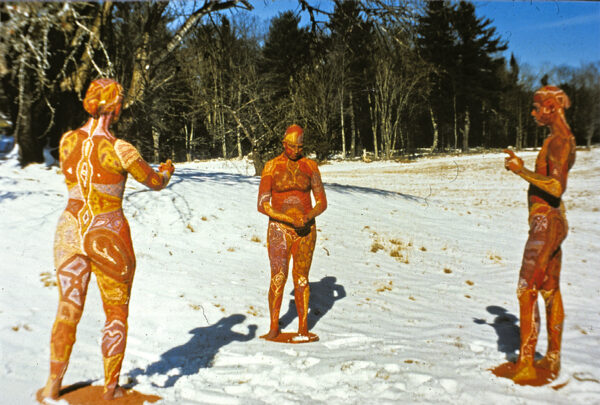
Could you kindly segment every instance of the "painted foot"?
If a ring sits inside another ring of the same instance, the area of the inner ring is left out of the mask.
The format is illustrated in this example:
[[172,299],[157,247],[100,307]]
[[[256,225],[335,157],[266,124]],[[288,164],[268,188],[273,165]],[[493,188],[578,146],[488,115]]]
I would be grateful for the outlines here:
[[103,399],[108,401],[111,400],[123,397],[127,394],[127,391],[123,388],[119,386],[117,386],[113,389],[108,389],[102,396]]
[[556,356],[553,356],[548,353],[545,357],[535,362],[535,367],[547,370],[554,376],[558,376],[560,369],[561,364],[560,362],[560,358]]
[[525,364],[521,365],[517,364],[516,373],[512,379],[515,383],[520,384],[535,380],[536,380],[537,375],[535,367],[531,364]]
[[61,385],[61,381],[59,380],[54,380],[48,379],[46,386],[45,386],[41,392],[41,397],[44,399],[51,399],[55,400],[58,399],[60,391]]
[[260,336],[260,338],[268,340],[273,340],[277,338],[280,334],[280,329],[271,329],[267,334]]

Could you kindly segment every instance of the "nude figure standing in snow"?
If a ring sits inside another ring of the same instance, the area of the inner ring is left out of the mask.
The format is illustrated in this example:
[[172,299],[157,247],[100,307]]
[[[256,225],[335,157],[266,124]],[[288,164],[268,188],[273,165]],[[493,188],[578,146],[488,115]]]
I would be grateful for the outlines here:
[[77,325],[82,314],[91,273],[95,273],[106,317],[101,346],[104,363],[105,382],[103,393],[103,399],[113,399],[124,395],[123,389],[117,386],[126,346],[128,306],[136,263],[128,223],[122,211],[122,199],[128,172],[134,179],[156,191],[167,186],[174,169],[170,161],[161,164],[157,173],[146,163],[132,145],[115,137],[108,127],[118,119],[121,110],[123,89],[118,83],[110,79],[98,79],[91,83],[83,102],[84,109],[92,116],[81,128],[65,133],[61,138],[59,150],[61,170],[65,177],[69,197],[67,205],[59,220],[55,236],[54,257],[58,280],[59,296],[58,310],[51,334],[50,357],[50,374],[46,385],[42,391],[42,398],[58,398],[75,339]]
[[[284,152],[266,164],[262,173],[258,197],[258,211],[269,217],[267,240],[268,252],[271,269],[271,278],[268,299],[270,314],[270,333],[260,337],[270,340],[280,340],[279,316],[284,288],[287,279],[290,257],[293,257],[292,278],[293,276],[295,302],[299,320],[298,334],[291,342],[317,340],[316,335],[308,333],[307,318],[310,292],[308,279],[316,238],[315,217],[324,212],[327,207],[327,201],[317,164],[302,155],[303,141],[303,129],[296,125],[292,125],[286,130],[283,141]],[[312,207],[311,190],[316,201]]]
[[[569,98],[562,90],[554,86],[544,86],[534,94],[532,115],[539,126],[547,126],[550,130],[550,134],[545,140],[536,160],[534,172],[523,167],[523,161],[510,150],[505,150],[510,156],[505,159],[505,168],[518,175],[530,183],[528,193],[529,221],[529,235],[525,248],[519,278],[517,292],[520,309],[520,351],[517,363],[513,368],[509,364],[498,367],[494,372],[498,375],[514,379],[515,383],[537,385],[542,384],[556,378],[560,369],[560,354],[564,315],[559,283],[562,256],[561,245],[567,234],[568,227],[565,214],[565,208],[561,198],[566,189],[568,172],[575,162],[575,139],[565,118],[565,111],[570,105]],[[539,312],[537,308],[538,291],[545,301],[548,339],[548,348],[545,357],[538,361],[534,361],[539,325]]]

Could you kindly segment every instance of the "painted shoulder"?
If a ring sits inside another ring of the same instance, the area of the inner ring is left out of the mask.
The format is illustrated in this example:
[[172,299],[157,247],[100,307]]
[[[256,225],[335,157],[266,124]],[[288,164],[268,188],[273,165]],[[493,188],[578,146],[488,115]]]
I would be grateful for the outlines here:
[[283,155],[280,155],[276,157],[266,162],[266,163],[263,169],[262,176],[271,175],[272,175],[275,170],[276,166],[280,163],[284,162],[284,160]]
[[304,156],[301,160],[301,162],[307,165],[311,171],[318,171],[318,165],[316,161],[305,157]]
[[139,158],[141,158],[141,156],[137,150],[133,145],[128,142],[121,139],[117,139],[114,144],[114,149],[120,161],[122,166],[127,169]]

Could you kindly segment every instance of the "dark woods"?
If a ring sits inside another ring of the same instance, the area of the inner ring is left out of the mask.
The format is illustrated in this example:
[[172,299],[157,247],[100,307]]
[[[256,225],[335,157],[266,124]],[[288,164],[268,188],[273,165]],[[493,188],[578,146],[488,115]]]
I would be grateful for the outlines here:
[[322,160],[336,154],[348,159],[367,152],[377,159],[424,152],[438,152],[511,146],[518,148],[540,146],[545,133],[536,127],[529,115],[532,91],[540,85],[539,74],[547,73],[570,95],[573,107],[566,111],[578,144],[589,145],[600,137],[600,63],[575,68],[547,66],[547,72],[532,72],[500,57],[508,43],[497,35],[490,21],[477,17],[472,3],[367,0],[361,1],[336,1],[332,12],[317,9],[319,2],[298,0],[299,9],[307,11],[312,21],[307,27],[299,27],[300,17],[292,11],[280,14],[264,27],[253,13],[251,3],[243,0],[207,0],[199,2],[0,3],[0,110],[11,123],[23,165],[43,161],[43,148],[55,149],[62,133],[82,124],[87,117],[80,103],[91,80],[101,76],[114,77],[127,89],[124,114],[115,129],[117,135],[135,144],[148,160],[190,161],[197,158],[250,156],[258,173],[265,161],[279,152],[281,137],[287,125],[295,122],[307,129],[306,149]]

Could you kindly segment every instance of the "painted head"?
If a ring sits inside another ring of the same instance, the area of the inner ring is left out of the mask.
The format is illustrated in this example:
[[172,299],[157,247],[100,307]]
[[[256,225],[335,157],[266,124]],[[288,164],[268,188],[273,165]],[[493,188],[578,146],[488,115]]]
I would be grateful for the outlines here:
[[299,125],[293,124],[287,128],[284,137],[283,141],[284,151],[285,155],[291,160],[297,160],[302,157],[303,145],[303,135],[304,131]]
[[539,126],[546,126],[551,124],[556,118],[561,118],[566,122],[564,111],[570,107],[570,99],[563,90],[555,86],[546,85],[535,92],[533,98],[533,106],[532,115]]
[[112,122],[116,122],[119,118],[122,106],[123,94],[123,89],[121,85],[113,79],[102,78],[92,81],[86,93],[83,103],[84,108],[93,118],[98,118],[102,115],[107,115],[112,114]]

